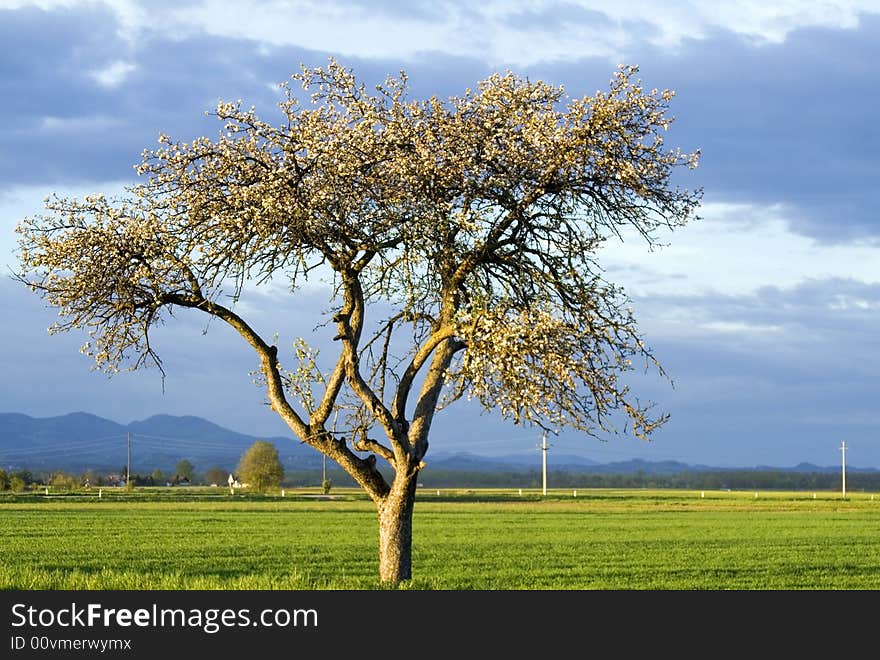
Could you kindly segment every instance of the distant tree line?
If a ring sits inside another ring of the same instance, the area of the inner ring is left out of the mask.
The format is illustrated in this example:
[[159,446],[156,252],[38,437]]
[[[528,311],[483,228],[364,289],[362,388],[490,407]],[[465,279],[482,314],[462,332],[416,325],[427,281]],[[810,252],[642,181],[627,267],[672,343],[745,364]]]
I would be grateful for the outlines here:
[[[620,473],[557,471],[548,471],[548,487],[553,488],[653,488],[719,490],[813,490],[822,491],[841,489],[841,474],[834,472],[798,472],[782,470],[745,470],[685,471],[674,473],[654,473],[643,471]],[[540,471],[485,471],[434,470],[427,468],[420,473],[419,486],[426,488],[541,488],[542,476]],[[847,474],[847,490],[880,491],[880,471],[874,472],[852,472]],[[312,487],[320,484],[321,475],[314,470],[290,470],[285,473],[284,485],[290,487]],[[342,470],[328,469],[326,474],[335,487],[356,487],[354,481]]]
[[10,472],[0,469],[0,491],[7,491],[11,490],[16,492],[24,490],[34,482],[34,477],[28,470],[21,470]]
[[[48,486],[59,489],[70,489],[115,486],[125,483],[125,473],[127,469],[123,468],[117,472],[90,470],[75,473],[63,470],[33,472],[25,469],[9,471],[0,468],[0,491],[22,492],[31,488]],[[158,486],[191,484],[196,485],[226,485],[228,476],[231,470],[219,467],[214,467],[201,474],[188,470],[164,473],[158,469],[149,474],[143,475],[133,472],[128,480],[132,486]],[[178,465],[179,468],[187,465]]]
[[[841,474],[833,472],[799,472],[780,470],[720,470],[716,471],[686,471],[674,473],[653,473],[642,471],[619,473],[548,471],[548,486],[552,488],[659,488],[715,490],[835,490],[841,488]],[[420,476],[420,484],[425,487],[506,487],[539,488],[543,485],[540,471],[519,472],[511,471],[486,472],[446,471],[425,469]],[[855,491],[860,490],[869,491],[880,490],[880,472],[853,472],[847,474],[847,489]]]
[[[827,491],[841,489],[841,476],[838,472],[825,471],[747,470],[728,470],[686,471],[674,473],[654,473],[643,471],[620,473],[553,471],[548,472],[548,487],[553,488],[653,488],[719,490],[768,490]],[[424,469],[420,476],[419,485],[426,488],[539,488],[543,485],[540,471],[496,471],[486,472]],[[93,471],[76,474],[61,471],[33,474],[27,470],[7,471],[0,469],[0,491],[22,491],[32,487],[73,488],[116,485],[111,479]],[[292,470],[284,472],[280,482],[277,467],[273,467],[271,482],[288,488],[321,486],[322,473],[315,470]],[[847,489],[851,491],[880,491],[880,471],[852,471],[847,474]],[[221,467],[214,467],[202,473],[192,472],[185,484],[225,486],[230,470]],[[131,474],[131,483],[135,486],[159,486],[182,483],[177,475],[166,475],[157,469],[148,475]],[[326,475],[335,487],[356,487],[354,480],[342,470],[328,469]]]
[[[212,467],[202,474],[198,474],[193,463],[187,459],[182,459],[176,465],[173,473],[165,473],[157,468],[147,475],[132,472],[128,475],[128,466],[122,466],[118,472],[109,474],[95,470],[89,470],[76,474],[62,470],[45,472],[35,475],[27,470],[20,470],[10,473],[0,468],[0,491],[22,492],[30,488],[50,486],[54,488],[70,490],[84,488],[125,485],[129,487],[195,485],[227,486],[229,475],[234,471],[218,466]],[[274,445],[265,441],[257,441],[244,453],[235,469],[243,481],[249,483],[257,492],[282,485],[284,470]]]

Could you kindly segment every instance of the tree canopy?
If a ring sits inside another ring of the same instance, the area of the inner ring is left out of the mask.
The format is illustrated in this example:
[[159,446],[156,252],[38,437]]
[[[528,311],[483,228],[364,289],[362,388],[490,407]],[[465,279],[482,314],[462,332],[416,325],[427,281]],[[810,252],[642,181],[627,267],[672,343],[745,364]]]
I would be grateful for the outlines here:
[[[214,113],[222,125],[219,136],[178,143],[163,134],[156,149],[145,151],[137,172],[145,178],[122,198],[47,199],[47,213],[20,222],[21,279],[60,310],[56,330],[87,329],[91,339],[82,349],[109,372],[161,362],[150,342],[151,333],[176,308],[196,310],[224,320],[255,349],[269,403],[299,438],[340,463],[374,499],[381,513],[404,521],[389,535],[407,535],[416,475],[427,451],[430,426],[438,409],[464,396],[512,421],[555,430],[567,427],[595,436],[629,430],[645,439],[667,419],[631,393],[623,376],[637,367],[662,369],[641,337],[624,291],[604,277],[595,255],[604,241],[633,232],[653,247],[662,229],[676,229],[695,217],[701,194],[671,185],[676,167],[694,168],[700,155],[665,146],[672,91],[643,89],[635,67],[621,66],[606,91],[571,99],[563,87],[496,72],[460,96],[410,100],[405,72],[369,90],[350,70],[331,60],[326,67],[306,68],[292,78],[311,96],[302,100],[295,86],[282,85],[281,122],[274,126],[240,103],[221,102]],[[327,272],[331,307],[324,327],[340,347],[327,364],[304,338],[284,348],[259,335],[227,300],[238,300],[248,287],[285,275],[292,291]],[[375,467],[377,457],[387,461],[397,475],[390,484]],[[342,412],[341,433],[328,421]]]
[[256,441],[242,456],[237,467],[239,481],[263,493],[267,488],[280,486],[284,475],[284,470],[279,458],[278,451],[274,444],[266,441]]
[[188,480],[192,480],[195,468],[191,461],[187,459],[181,459],[176,465],[175,472],[176,476],[184,478]]

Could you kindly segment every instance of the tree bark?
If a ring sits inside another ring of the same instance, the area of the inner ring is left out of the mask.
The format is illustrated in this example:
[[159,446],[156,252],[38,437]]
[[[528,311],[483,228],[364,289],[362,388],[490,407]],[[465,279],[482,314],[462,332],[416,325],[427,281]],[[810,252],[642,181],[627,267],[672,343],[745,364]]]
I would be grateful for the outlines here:
[[407,474],[398,474],[394,481],[391,491],[379,502],[377,507],[379,528],[379,578],[383,584],[394,585],[412,578],[412,526],[414,505],[417,483],[418,471]]

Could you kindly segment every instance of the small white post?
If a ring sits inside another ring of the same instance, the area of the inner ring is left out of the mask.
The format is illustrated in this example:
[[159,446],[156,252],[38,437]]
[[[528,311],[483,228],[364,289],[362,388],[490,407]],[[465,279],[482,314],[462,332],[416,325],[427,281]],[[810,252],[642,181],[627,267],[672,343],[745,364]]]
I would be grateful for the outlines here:
[[437,496],[441,495],[440,494],[440,490],[438,488],[436,492]]
[[519,496],[522,496],[522,490],[521,487],[518,491]]
[[285,491],[283,488],[281,491],[281,496],[282,498],[285,497]]
[[577,496],[577,490],[575,490],[577,489],[573,490],[573,497],[576,498]]
[[705,492],[703,491],[701,491],[701,498],[704,498],[705,496]]
[[49,494],[49,489],[47,486],[45,489],[45,495],[48,496]]
[[845,442],[842,442],[840,449],[842,452],[842,496],[845,500],[846,496],[846,478],[845,455],[846,449]]

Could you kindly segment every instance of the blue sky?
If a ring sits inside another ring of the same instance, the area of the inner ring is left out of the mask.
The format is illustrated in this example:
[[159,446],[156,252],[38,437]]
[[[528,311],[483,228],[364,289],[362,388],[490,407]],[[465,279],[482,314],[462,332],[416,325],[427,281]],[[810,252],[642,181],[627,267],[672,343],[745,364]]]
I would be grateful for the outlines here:
[[[669,246],[652,252],[636,240],[607,246],[599,258],[609,278],[627,288],[644,335],[675,384],[648,378],[636,385],[672,417],[649,444],[628,436],[598,440],[566,432],[553,440],[553,453],[577,453],[602,462],[638,458],[734,467],[840,464],[840,443],[846,441],[849,465],[880,468],[880,216],[877,103],[880,98],[880,8],[873,1],[607,2],[400,2],[359,0],[308,2],[21,2],[0,0],[0,253],[5,269],[16,267],[14,227],[22,216],[38,213],[47,194],[111,193],[134,181],[134,165],[162,131],[183,140],[218,130],[204,115],[220,99],[240,99],[271,116],[279,84],[304,65],[322,65],[333,55],[370,83],[406,69],[414,96],[459,94],[493,71],[504,69],[564,86],[573,97],[604,88],[618,63],[638,64],[645,86],[675,89],[669,143],[702,151],[701,166],[681,183],[704,188],[702,219],[663,238]],[[266,435],[285,434],[247,373],[257,365],[247,346],[223,327],[181,313],[154,336],[168,373],[164,386],[155,370],[109,378],[91,371],[89,360],[78,353],[83,337],[46,334],[55,314],[22,286],[5,277],[0,283],[5,322],[0,327],[0,411],[46,416],[84,410],[125,423],[159,413],[199,415],[239,431]],[[485,454],[534,453],[541,433],[505,425],[495,417],[461,404],[441,414],[432,436],[432,452],[467,450]],[[325,300],[318,294],[281,302],[259,293],[247,302],[257,326],[268,334],[308,335]]]

